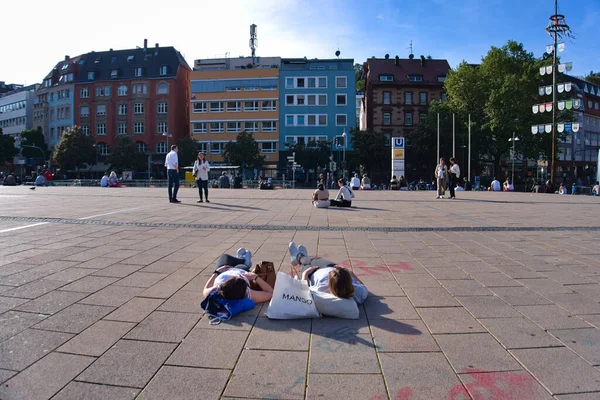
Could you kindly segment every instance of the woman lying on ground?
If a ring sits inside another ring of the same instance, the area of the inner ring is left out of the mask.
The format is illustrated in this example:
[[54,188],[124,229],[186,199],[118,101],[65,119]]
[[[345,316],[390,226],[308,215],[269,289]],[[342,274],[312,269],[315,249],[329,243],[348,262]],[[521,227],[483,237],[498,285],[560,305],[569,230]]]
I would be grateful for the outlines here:
[[315,291],[329,293],[337,297],[349,299],[353,298],[358,304],[362,304],[366,299],[368,295],[368,290],[362,282],[353,272],[339,266],[334,262],[318,257],[311,258],[307,256],[307,248],[301,245],[297,247],[294,242],[290,242],[289,249],[292,267],[301,278],[303,280],[307,280],[311,289]]
[[[217,261],[213,274],[206,284],[203,290],[203,295],[205,298],[213,291],[218,290],[218,296],[226,300],[240,300],[246,297],[251,299],[256,303],[269,302],[272,296],[273,289],[268,283],[254,273],[249,271],[251,264],[251,252],[241,247],[237,252],[237,258],[227,254],[221,255]],[[260,291],[250,289],[250,282],[258,284]]]

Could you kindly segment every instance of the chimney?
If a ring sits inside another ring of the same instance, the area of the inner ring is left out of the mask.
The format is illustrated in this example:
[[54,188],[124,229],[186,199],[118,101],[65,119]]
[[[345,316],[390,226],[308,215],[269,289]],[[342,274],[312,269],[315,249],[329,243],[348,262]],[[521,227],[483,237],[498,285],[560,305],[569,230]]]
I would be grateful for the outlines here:
[[422,67],[425,63],[425,58],[422,54],[420,57],[421,61],[421,62]]
[[148,43],[147,39],[144,39],[144,48],[143,46],[144,52],[147,50],[147,43]]
[[399,57],[397,54],[395,57],[395,66],[399,67]]
[[159,43],[155,43],[155,49],[158,50],[159,48]]
[[70,58],[70,56],[69,55],[65,55],[65,61],[69,60]]

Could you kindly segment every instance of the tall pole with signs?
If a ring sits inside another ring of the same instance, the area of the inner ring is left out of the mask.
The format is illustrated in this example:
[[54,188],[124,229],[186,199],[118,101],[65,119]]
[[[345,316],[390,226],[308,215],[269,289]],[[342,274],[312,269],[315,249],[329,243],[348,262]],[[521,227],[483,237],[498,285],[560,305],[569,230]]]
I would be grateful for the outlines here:
[[392,176],[400,177],[405,175],[405,153],[404,155],[405,147],[405,141],[404,137],[394,137],[392,140]]

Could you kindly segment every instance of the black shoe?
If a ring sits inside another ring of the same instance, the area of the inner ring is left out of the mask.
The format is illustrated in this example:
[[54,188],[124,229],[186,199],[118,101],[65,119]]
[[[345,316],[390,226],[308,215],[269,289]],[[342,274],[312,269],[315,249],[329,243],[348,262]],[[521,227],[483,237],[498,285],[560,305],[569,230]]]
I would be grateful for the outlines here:
[[211,202],[207,199],[206,202],[209,203]]
[[173,201],[172,199],[172,203],[180,203],[182,202],[176,199],[174,199]]
[[[204,201],[201,199],[197,201],[197,203],[201,203]],[[208,200],[207,201],[208,203]]]

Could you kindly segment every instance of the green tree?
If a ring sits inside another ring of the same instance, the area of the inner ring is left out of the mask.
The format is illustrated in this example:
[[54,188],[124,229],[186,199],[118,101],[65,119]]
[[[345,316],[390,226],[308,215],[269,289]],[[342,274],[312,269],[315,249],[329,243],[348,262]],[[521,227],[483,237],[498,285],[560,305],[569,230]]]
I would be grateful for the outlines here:
[[4,134],[0,127],[0,164],[4,164],[6,162],[12,163],[14,158],[18,154],[18,150],[15,146],[15,141],[13,135]]
[[590,71],[589,75],[585,78],[585,80],[594,84],[600,86],[600,72],[598,72]]
[[372,178],[377,174],[388,174],[391,169],[391,149],[384,134],[364,131],[358,129],[354,129],[350,131],[353,150],[348,157],[350,167],[361,168],[361,167],[369,172]]
[[137,171],[143,171],[146,165],[147,155],[139,152],[136,145],[130,136],[120,136],[118,139],[116,144],[112,148],[107,160],[110,165],[109,169],[117,171],[120,174],[124,170],[131,169]]
[[179,167],[182,168],[188,166],[192,166],[197,157],[197,153],[199,152],[199,147],[196,141],[193,140],[189,135],[175,142],[178,147],[178,157]]
[[[38,129],[32,130],[25,130],[20,133],[21,139],[21,149],[22,147],[21,153],[24,157],[29,158],[42,158],[42,154],[39,149],[35,148],[36,147],[40,148],[44,154],[43,157],[44,158],[43,162],[47,161],[49,157],[49,150],[44,137],[41,127],[36,128]],[[36,146],[34,147],[26,147],[28,146]]]
[[54,159],[63,171],[75,170],[79,173],[80,169],[84,168],[94,162],[96,157],[96,150],[94,147],[94,139],[86,135],[82,132],[81,128],[77,126],[73,127],[65,131],[62,136],[60,141],[56,147],[54,155]]
[[224,160],[229,164],[241,166],[244,168],[257,169],[261,169],[264,163],[264,156],[261,156],[259,150],[258,145],[254,138],[252,133],[246,132],[242,132],[238,134],[235,142],[231,141],[226,144],[223,155]]
[[311,169],[315,170],[315,174],[319,167],[324,168],[330,163],[331,143],[326,141],[311,142],[307,145],[302,143],[295,143],[287,148],[289,156],[295,151],[295,160],[297,164],[301,165],[305,171],[306,183],[310,179],[308,171]]
[[365,85],[364,76],[363,72],[362,65],[358,63],[354,63],[355,77],[355,83],[356,81],[355,87],[356,91],[364,91]]

